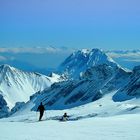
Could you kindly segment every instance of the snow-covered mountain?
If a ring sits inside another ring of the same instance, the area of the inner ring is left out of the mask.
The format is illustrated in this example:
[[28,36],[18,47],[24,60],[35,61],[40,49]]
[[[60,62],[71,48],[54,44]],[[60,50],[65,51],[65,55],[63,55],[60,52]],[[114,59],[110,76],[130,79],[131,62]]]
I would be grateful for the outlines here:
[[39,92],[38,92],[31,97],[31,102],[36,105],[31,109],[36,110],[36,108],[40,102],[44,102],[43,103],[47,109],[61,109],[70,108],[88,103],[96,100],[113,91],[116,91],[125,86],[125,82],[126,84],[129,79],[131,72],[129,72],[123,69],[102,51],[98,49],[94,49],[90,51],[86,50],[82,50],[74,53],[65,60],[59,68],[67,75],[71,77],[70,78],[69,80],[57,83],[51,85],[51,87]]
[[104,64],[92,67],[86,71],[83,75],[80,80],[71,80],[53,84],[50,88],[46,89],[43,91],[36,94],[37,95],[32,98],[32,100],[36,105],[33,109],[34,111],[40,102],[44,102],[43,103],[47,109],[61,109],[70,108],[88,103],[94,101],[103,97],[104,95],[116,90],[117,90],[121,87],[123,87],[125,82],[129,80],[130,71],[129,73],[125,71],[119,67],[115,67],[105,64]]
[[0,106],[2,109],[6,106],[10,108],[10,109],[14,106],[16,102],[24,102],[28,101],[30,96],[36,92],[39,91],[41,91],[50,86],[52,83],[57,82],[61,79],[60,76],[56,75],[57,74],[52,74],[52,77],[48,77],[44,75],[38,74],[40,73],[25,72],[15,68],[8,65],[1,65],[0,68],[0,104],[1,102]]
[[125,86],[126,87],[122,87],[113,97],[113,100],[116,101],[123,101],[134,98],[140,98],[140,66],[135,66],[137,67],[134,67],[132,74],[130,76],[129,80]]
[[86,49],[82,49],[84,50],[80,50],[73,53],[60,65],[58,69],[59,69],[60,72],[65,74],[67,76],[73,79],[78,78],[79,78],[79,76],[89,68],[95,66],[97,66],[102,64],[106,64],[112,66],[117,66],[119,65],[112,60],[114,59],[112,59],[108,56],[101,50],[97,49],[88,50]]
[[[127,99],[134,97],[135,97],[139,95],[139,67],[135,67],[133,71],[128,71],[124,69],[119,65],[115,62],[102,51],[98,49],[93,49],[90,51],[86,50],[82,50],[74,53],[70,56],[62,63],[60,67],[59,67],[63,76],[64,71],[64,75],[69,77],[71,79],[69,79],[52,84],[49,88],[45,88],[44,90],[39,90],[34,94],[30,96],[30,101],[29,101],[25,104],[22,102],[17,103],[17,105],[13,110],[14,112],[19,109],[28,110],[36,110],[41,101],[44,104],[46,109],[66,109],[79,106],[82,105],[95,101],[101,98],[104,98],[104,96],[110,93],[114,93],[113,97],[112,95],[113,100],[111,101],[120,101],[118,97],[121,95],[124,101],[125,100],[126,100],[125,96],[123,93],[122,96],[120,91],[129,91],[128,95],[132,97],[128,98]],[[60,77],[52,73],[51,77],[55,77],[60,78]],[[131,92],[129,92],[133,90],[133,97]],[[21,105],[23,105],[23,109],[22,107]]]

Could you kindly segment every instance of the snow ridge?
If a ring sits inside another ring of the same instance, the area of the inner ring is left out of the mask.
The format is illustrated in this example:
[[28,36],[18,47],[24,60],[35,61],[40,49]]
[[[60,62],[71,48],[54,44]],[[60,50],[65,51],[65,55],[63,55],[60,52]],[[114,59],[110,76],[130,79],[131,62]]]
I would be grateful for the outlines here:
[[119,66],[115,61],[114,63],[113,59],[106,55],[102,50],[96,49],[89,50],[87,49],[82,49],[84,50],[80,50],[71,54],[59,67],[60,68],[58,68],[61,73],[66,73],[64,74],[68,76],[67,77],[74,79],[79,78],[81,73],[85,72],[88,68],[103,64],[107,64],[111,66],[115,66],[113,67]]
[[0,93],[3,97],[6,102],[8,107],[11,108],[15,105],[16,102],[22,102],[22,101],[26,102],[28,101],[30,96],[36,92],[38,91],[42,91],[44,89],[48,87],[53,83],[58,81],[59,79],[59,77],[56,78],[56,76],[52,77],[48,77],[44,75],[37,73],[29,72],[25,72],[15,68],[8,65],[1,65],[0,68]]

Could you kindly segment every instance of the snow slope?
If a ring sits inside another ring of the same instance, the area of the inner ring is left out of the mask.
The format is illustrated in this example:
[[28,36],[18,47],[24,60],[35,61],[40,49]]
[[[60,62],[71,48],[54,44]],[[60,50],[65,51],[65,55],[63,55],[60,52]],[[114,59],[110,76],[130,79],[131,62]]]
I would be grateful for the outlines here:
[[[64,110],[56,110],[46,111],[42,122],[37,122],[39,114],[33,111],[30,111],[26,109],[18,112],[12,116],[8,118],[2,119],[0,121],[0,139],[7,140],[19,140],[17,139],[26,140],[24,139],[30,140],[34,139],[35,140],[63,140],[61,139],[76,140],[78,139],[83,140],[88,140],[92,139],[99,140],[109,140],[107,139],[116,140],[139,140],[140,136],[139,130],[140,128],[140,100],[135,99],[123,102],[113,102],[112,97],[116,91],[111,93],[104,96],[106,97],[100,99],[97,101],[78,107],[70,109]],[[56,119],[64,114],[66,111],[70,117],[71,121],[64,122],[60,122]],[[17,132],[18,129],[18,134]],[[8,136],[7,134],[8,131]]]
[[140,66],[135,66],[137,67],[134,67],[132,74],[130,76],[129,80],[125,86],[121,88],[120,89],[113,97],[113,100],[116,101],[123,101],[134,98],[140,98]]
[[0,95],[2,95],[4,100],[6,101],[7,105],[10,109],[14,106],[16,102],[20,102],[22,101],[26,102],[28,101],[30,96],[35,93],[35,92],[40,91],[50,86],[52,83],[57,82],[60,80],[60,77],[56,75],[53,74],[52,77],[48,77],[44,75],[38,74],[40,73],[25,72],[17,69],[8,65],[1,65],[0,68]]
[[[70,109],[58,110],[49,110],[47,109],[46,113],[46,117],[48,118],[58,116],[62,116],[63,113],[66,112],[73,118],[77,118],[79,116],[87,116],[87,118],[93,115],[93,116],[102,117],[106,117],[120,115],[129,114],[133,114],[140,113],[140,99],[133,98],[133,99],[122,102],[114,102],[112,99],[113,95],[118,92],[116,91],[118,90],[111,92],[108,94],[104,95],[104,97],[99,99],[94,102],[92,102],[79,106]],[[34,100],[32,100],[26,104],[23,108],[14,114],[12,115],[11,120],[16,121],[18,120],[21,121],[25,119],[34,120],[36,120],[36,116],[34,111],[31,111],[32,108],[35,104]],[[45,117],[44,119],[46,119]]]
[[[108,139],[115,140],[138,140],[140,139],[140,135],[139,131],[140,129],[140,125],[137,123],[140,122],[140,115],[124,115],[122,116],[111,117],[105,118],[93,118],[79,121],[75,122],[67,122],[49,121],[45,121],[37,123],[14,122],[0,122],[0,139],[3,140],[47,140],[61,140],[65,139],[70,140],[99,140],[110,140]],[[18,129],[18,134],[17,132]],[[8,131],[8,136],[7,134]]]

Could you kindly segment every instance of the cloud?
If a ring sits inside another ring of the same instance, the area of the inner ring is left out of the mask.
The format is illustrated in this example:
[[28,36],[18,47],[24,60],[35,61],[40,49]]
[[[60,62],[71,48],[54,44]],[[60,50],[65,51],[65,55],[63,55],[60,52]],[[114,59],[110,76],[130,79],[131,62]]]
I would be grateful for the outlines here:
[[0,61],[6,61],[8,59],[6,57],[2,56],[0,56]]
[[0,48],[0,55],[5,56],[7,59],[7,61],[3,61],[6,59],[1,59],[1,62],[11,64],[16,64],[17,66],[17,60],[19,64],[19,62],[22,62],[27,63],[32,65],[38,68],[56,68],[59,64],[63,62],[66,57],[67,57],[77,49],[68,48],[64,47],[57,48],[50,46],[48,47],[16,47],[12,48],[12,47],[7,48],[7,47]]
[[58,48],[52,47],[13,47],[15,48],[9,47],[10,48],[6,47],[5,48],[3,47],[0,48],[0,53],[17,53],[15,54],[20,53],[33,53],[38,54],[53,53],[69,53],[75,51],[76,49],[67,48],[63,47]]
[[108,51],[107,53],[110,57],[115,58],[129,58],[136,59],[140,58],[140,50],[132,50],[130,51]]

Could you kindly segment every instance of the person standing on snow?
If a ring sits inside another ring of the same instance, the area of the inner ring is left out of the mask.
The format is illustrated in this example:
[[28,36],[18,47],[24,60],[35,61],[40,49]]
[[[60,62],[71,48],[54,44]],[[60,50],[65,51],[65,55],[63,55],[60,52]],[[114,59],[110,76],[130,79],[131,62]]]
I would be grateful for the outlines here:
[[41,121],[42,118],[44,113],[45,108],[44,107],[42,103],[43,102],[41,102],[37,110],[38,111],[40,111],[39,121]]

